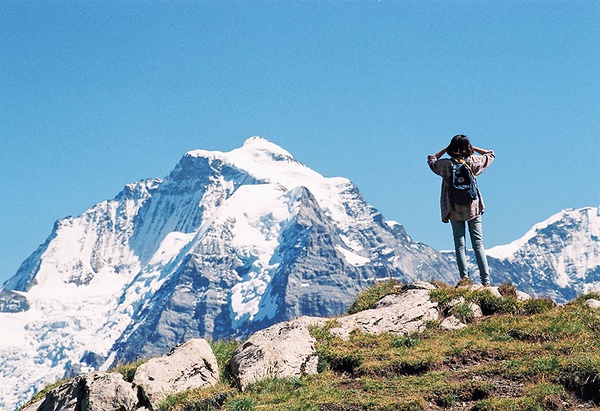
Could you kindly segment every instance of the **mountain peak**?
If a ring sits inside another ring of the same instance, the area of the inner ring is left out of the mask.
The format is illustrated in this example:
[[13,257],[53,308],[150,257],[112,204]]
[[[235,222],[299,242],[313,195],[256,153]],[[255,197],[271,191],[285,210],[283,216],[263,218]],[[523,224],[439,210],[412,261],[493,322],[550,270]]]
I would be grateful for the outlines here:
[[258,155],[268,156],[272,159],[278,160],[283,159],[290,159],[295,161],[290,153],[271,141],[259,136],[253,136],[244,141],[243,146],[229,152],[213,151],[209,151],[200,149],[189,151],[185,156],[226,159],[232,159],[232,157],[248,156],[256,158]]
[[600,207],[586,207],[579,209],[567,208],[555,214],[543,221],[534,225],[527,233],[520,238],[508,244],[494,247],[487,250],[487,254],[492,257],[500,259],[506,259],[512,256],[525,246],[533,239],[550,226],[564,224],[568,221],[578,222],[582,219],[586,221],[586,226],[589,226],[591,234],[599,237],[597,231],[600,231]]
[[249,138],[244,142],[242,147],[227,154],[229,154],[234,157],[238,161],[242,161],[241,157],[248,159],[255,163],[271,163],[282,162],[287,164],[292,163],[300,164],[290,153],[274,143],[262,137],[254,136]]
[[273,153],[286,155],[291,157],[291,154],[276,144],[267,139],[260,136],[253,136],[244,141],[243,147],[250,150],[256,150],[269,151]]
[[[198,150],[194,150],[186,153],[186,157],[205,158],[210,162],[216,160],[248,174],[259,181],[279,184],[290,190],[298,186],[307,186],[311,191],[321,186],[326,179],[322,175],[299,162],[287,151],[276,144],[262,137],[254,136],[247,139],[242,146],[229,152]],[[337,181],[333,184],[341,182]]]

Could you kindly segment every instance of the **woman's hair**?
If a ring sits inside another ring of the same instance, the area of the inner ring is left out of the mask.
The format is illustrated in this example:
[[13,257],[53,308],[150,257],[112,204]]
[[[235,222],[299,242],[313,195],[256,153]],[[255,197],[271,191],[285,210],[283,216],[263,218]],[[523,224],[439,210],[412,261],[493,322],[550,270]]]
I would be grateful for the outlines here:
[[470,157],[473,153],[473,148],[467,136],[460,134],[454,136],[451,141],[447,149],[447,153],[452,157]]

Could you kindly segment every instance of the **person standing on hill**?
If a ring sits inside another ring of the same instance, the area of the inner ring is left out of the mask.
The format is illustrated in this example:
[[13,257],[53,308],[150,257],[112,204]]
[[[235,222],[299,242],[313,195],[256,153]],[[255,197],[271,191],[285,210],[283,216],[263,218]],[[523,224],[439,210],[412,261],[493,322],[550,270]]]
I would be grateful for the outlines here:
[[[480,275],[481,281],[484,286],[490,286],[490,275],[483,241],[482,222],[481,216],[484,212],[484,201],[474,178],[483,172],[496,159],[493,150],[485,150],[472,146],[468,138],[461,134],[453,137],[448,147],[433,155],[429,155],[427,161],[430,168],[434,173],[442,177],[441,200],[441,216],[444,223],[450,222],[452,227],[456,256],[459,272],[461,278],[469,278],[466,259],[466,247],[465,224],[468,227]],[[451,158],[440,159],[446,152]],[[469,187],[469,179],[472,183]]]

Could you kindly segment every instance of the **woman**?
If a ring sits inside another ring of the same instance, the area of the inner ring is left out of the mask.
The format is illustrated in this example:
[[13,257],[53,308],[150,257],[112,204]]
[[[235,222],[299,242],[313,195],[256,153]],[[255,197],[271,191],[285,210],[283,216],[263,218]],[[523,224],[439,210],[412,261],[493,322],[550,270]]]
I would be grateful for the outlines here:
[[[484,286],[489,286],[490,282],[489,270],[483,242],[482,223],[481,216],[484,212],[484,204],[481,194],[477,187],[477,198],[469,204],[453,204],[450,200],[450,186],[453,167],[462,160],[466,163],[475,176],[480,174],[494,161],[495,155],[492,150],[485,150],[472,146],[468,138],[464,135],[456,135],[452,139],[448,147],[433,155],[428,155],[428,164],[432,171],[442,177],[441,204],[442,221],[446,223],[450,222],[452,226],[455,247],[456,257],[461,278],[468,278],[469,274],[467,269],[466,256],[465,222],[468,227],[480,274],[481,281]],[[451,158],[440,159],[446,152]],[[475,151],[479,156],[472,155]]]

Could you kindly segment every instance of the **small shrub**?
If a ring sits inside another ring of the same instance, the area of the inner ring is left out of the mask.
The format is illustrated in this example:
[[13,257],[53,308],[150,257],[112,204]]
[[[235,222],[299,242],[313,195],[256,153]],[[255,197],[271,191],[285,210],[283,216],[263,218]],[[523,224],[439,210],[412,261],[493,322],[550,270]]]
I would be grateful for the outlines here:
[[438,320],[428,320],[425,324],[425,330],[422,335],[426,335],[430,332],[441,329],[440,328],[440,326],[441,322]]
[[413,347],[419,344],[421,341],[419,334],[414,334],[404,337],[397,337],[393,339],[392,343],[392,347],[397,348],[403,348],[401,347],[409,348]]
[[250,411],[254,409],[256,405],[256,401],[254,398],[246,396],[238,396],[228,401],[225,405],[225,411]]
[[436,287],[436,288],[441,289],[446,288],[450,288],[450,287],[447,283],[435,280],[431,280],[428,282]]
[[211,388],[197,388],[169,395],[159,404],[159,411],[214,411],[221,410],[226,401],[236,395],[238,391],[230,387],[223,385],[218,385]]
[[542,342],[551,341],[555,339],[555,335],[552,333],[536,331],[526,331],[519,329],[511,329],[507,331],[507,335],[514,339],[519,341],[530,342]]
[[453,406],[460,402],[480,401],[491,396],[493,392],[494,386],[493,384],[479,381],[467,381],[456,384],[452,384],[439,391],[434,392],[433,401],[439,406],[446,408]]
[[401,292],[400,283],[394,279],[386,282],[382,282],[375,285],[358,294],[358,295],[355,301],[348,310],[348,314],[352,314],[372,308],[374,304],[386,296],[392,294],[397,294]]
[[504,297],[511,297],[516,298],[517,296],[517,291],[515,285],[510,283],[503,283],[498,286],[498,292]]
[[559,372],[561,365],[559,358],[555,356],[547,356],[545,357],[534,358],[533,363],[535,368],[536,374],[545,374],[550,375]]
[[444,394],[439,396],[435,401],[437,405],[446,408],[450,407],[456,404],[460,401],[460,398],[453,392],[449,392],[451,393]]
[[472,279],[468,278],[461,278],[458,282],[456,286],[456,288],[463,287],[469,287],[473,285],[474,285],[474,283]]
[[453,315],[457,318],[464,323],[470,323],[474,318],[474,313],[471,307],[470,303],[464,302],[466,303],[461,303],[456,305],[452,308],[451,313]]
[[564,386],[552,383],[542,383],[537,385],[536,385],[527,390],[527,395],[531,397],[542,406],[544,410],[560,410],[564,409],[563,400],[567,398]]
[[493,295],[488,291],[485,291],[479,294],[478,303],[481,308],[484,315],[503,314],[518,314],[522,309],[522,305],[516,298],[508,297],[497,297]]
[[334,328],[340,327],[340,323],[334,320],[327,320],[324,324],[320,325],[311,325],[308,327],[310,335],[318,341],[325,342],[331,342],[334,340],[339,338],[330,333],[330,330]]
[[451,301],[461,295],[456,289],[452,288],[438,288],[438,289],[430,291],[430,296],[432,301],[437,302],[442,310],[446,308]]
[[523,303],[523,310],[524,314],[529,315],[541,314],[548,311],[556,306],[555,302],[548,298],[537,298],[528,300]]
[[428,409],[428,404],[422,399],[413,399],[403,402],[399,403],[394,409],[396,410],[403,411],[423,411]]
[[148,361],[147,359],[139,359],[132,363],[119,365],[110,371],[117,372],[122,374],[124,380],[130,383],[132,382],[136,371],[138,367]]
[[233,356],[234,351],[241,343],[233,340],[225,340],[223,341],[210,341],[209,343],[217,360],[221,380],[227,382],[231,382],[232,380],[230,366],[230,362]]
[[267,378],[263,380],[258,381],[255,383],[251,384],[247,387],[246,392],[251,393],[258,393],[262,394],[271,393],[278,393],[286,391],[295,391],[303,386],[303,382],[301,378],[295,377],[290,377],[288,378]]
[[479,402],[471,409],[474,411],[546,411],[541,404],[531,397],[520,397],[518,398],[501,398],[487,399]]

